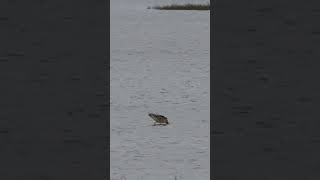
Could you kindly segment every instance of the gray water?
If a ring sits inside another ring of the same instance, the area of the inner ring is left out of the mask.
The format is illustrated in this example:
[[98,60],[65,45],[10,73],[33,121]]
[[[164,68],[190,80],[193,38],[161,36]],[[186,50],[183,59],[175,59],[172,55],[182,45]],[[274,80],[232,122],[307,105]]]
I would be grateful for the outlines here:
[[[160,5],[174,3],[197,2],[205,3],[209,1],[201,1],[139,0],[111,0],[111,61],[110,65],[111,75],[111,145],[111,179],[144,180],[171,180],[175,179],[180,180],[208,180],[210,176],[210,140],[209,136],[210,126],[210,95],[209,74],[210,22],[209,11],[163,11],[147,9],[148,6]],[[159,113],[168,117],[171,124],[167,126],[153,126],[152,120],[146,115],[150,112]]]

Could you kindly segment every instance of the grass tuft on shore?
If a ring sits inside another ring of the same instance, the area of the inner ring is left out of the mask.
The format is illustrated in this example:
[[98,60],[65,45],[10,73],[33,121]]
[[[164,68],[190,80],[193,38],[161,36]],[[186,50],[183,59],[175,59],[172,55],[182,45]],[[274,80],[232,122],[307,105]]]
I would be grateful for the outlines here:
[[[210,5],[209,3],[207,4],[181,4],[183,5],[176,4],[160,6],[156,6],[152,7],[152,9],[163,10],[210,10]],[[148,9],[151,9],[151,7],[148,7]]]

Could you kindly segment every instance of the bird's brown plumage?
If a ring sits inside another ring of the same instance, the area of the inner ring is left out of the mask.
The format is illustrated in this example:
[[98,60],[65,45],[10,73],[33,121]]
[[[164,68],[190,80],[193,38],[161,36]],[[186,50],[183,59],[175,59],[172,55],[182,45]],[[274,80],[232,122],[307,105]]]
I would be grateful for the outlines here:
[[169,124],[167,117],[157,114],[151,113],[147,114],[155,121],[155,124],[158,123],[162,125],[166,125]]

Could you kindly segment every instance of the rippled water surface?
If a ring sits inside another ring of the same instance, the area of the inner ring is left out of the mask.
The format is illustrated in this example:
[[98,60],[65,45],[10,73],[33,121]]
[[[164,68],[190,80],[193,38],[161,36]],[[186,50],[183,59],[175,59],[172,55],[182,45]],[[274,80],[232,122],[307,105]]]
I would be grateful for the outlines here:
[[[111,179],[141,180],[169,180],[173,179],[182,180],[208,180],[210,175],[210,155],[209,146],[210,116],[209,57],[210,39],[209,11],[163,11],[147,9],[148,6],[167,4],[172,3],[199,2],[206,3],[206,1],[135,0],[111,0],[111,61],[110,65],[111,77]],[[152,126],[153,121],[146,115],[150,112],[159,113],[168,117],[171,124],[167,126]]]

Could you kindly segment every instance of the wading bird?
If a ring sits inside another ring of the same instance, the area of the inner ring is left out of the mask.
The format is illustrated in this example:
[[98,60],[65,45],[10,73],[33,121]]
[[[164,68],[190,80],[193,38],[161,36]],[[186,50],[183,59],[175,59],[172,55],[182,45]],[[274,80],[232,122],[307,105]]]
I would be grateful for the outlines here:
[[149,113],[148,115],[155,121],[154,125],[168,125],[169,123],[167,117],[157,114]]

